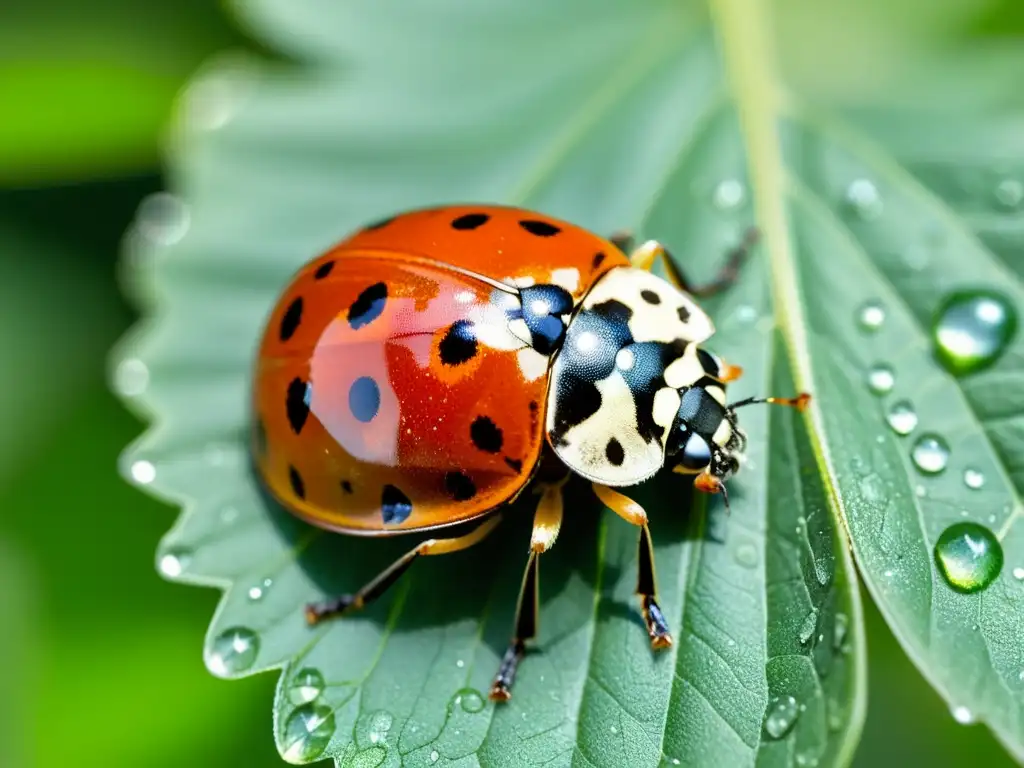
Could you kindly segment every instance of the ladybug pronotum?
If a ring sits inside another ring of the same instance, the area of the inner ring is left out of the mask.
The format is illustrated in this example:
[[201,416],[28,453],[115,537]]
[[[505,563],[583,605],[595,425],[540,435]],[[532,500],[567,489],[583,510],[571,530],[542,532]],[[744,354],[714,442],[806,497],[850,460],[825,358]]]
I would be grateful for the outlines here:
[[[430,536],[354,593],[306,607],[309,624],[358,608],[379,597],[419,556],[451,553],[477,544],[498,525],[503,509],[530,487],[539,497],[514,631],[489,693],[492,700],[507,701],[526,640],[535,636],[539,556],[554,545],[562,520],[562,486],[572,473],[587,479],[600,501],[640,530],[638,593],[652,648],[669,647],[673,637],[656,599],[653,549],[645,510],[617,489],[639,484],[664,468],[694,476],[698,490],[725,493],[723,482],[738,469],[745,445],[735,409],[759,401],[803,407],[809,398],[752,398],[727,405],[725,387],[742,372],[699,346],[715,332],[711,320],[691,297],[711,295],[734,280],[749,241],[732,253],[718,279],[700,289],[689,284],[659,244],[650,240],[627,256],[628,238],[606,239],[556,218],[523,209],[498,206],[449,206],[409,212],[365,228],[299,270],[273,309],[260,345],[254,380],[252,449],[259,475],[271,494],[289,511],[316,526],[348,534],[375,536],[430,532]],[[649,272],[661,258],[668,280]],[[444,537],[453,525],[464,532]]]

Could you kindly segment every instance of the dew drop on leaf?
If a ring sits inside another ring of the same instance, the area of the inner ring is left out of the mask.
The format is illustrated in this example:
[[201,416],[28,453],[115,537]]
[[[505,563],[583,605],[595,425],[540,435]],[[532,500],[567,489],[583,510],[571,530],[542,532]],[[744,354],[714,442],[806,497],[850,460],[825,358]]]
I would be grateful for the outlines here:
[[756,567],[759,561],[758,552],[754,545],[749,543],[744,543],[737,546],[734,552],[734,559],[740,565],[747,568],[752,568]]
[[714,190],[713,199],[713,203],[715,207],[721,210],[731,210],[736,208],[743,204],[746,196],[745,188],[742,182],[736,179],[725,179],[718,183]]
[[1018,566],[1013,569],[1012,573],[1013,577],[1019,581],[1024,581],[1024,567],[1020,567]]
[[144,460],[138,460],[133,463],[130,470],[132,478],[138,483],[145,485],[150,483],[156,478],[156,471],[155,467],[150,461]]
[[890,366],[883,364],[877,364],[868,371],[867,380],[869,387],[874,394],[886,394],[892,390],[895,384],[895,374],[893,370]]
[[850,183],[845,194],[845,201],[859,217],[865,220],[872,220],[876,218],[882,213],[883,207],[882,200],[877,188],[873,182],[867,179],[857,179]]
[[268,578],[265,578],[257,584],[250,587],[247,593],[248,599],[251,601],[259,601],[264,597],[273,583],[272,579]]
[[437,761],[440,756],[437,750],[432,750],[429,756],[430,762],[433,763]]
[[126,358],[117,365],[114,375],[114,387],[119,394],[128,397],[138,396],[144,392],[149,382],[149,371],[145,363],[137,358]]
[[914,444],[911,452],[911,456],[914,464],[921,472],[931,475],[941,473],[947,466],[950,454],[949,446],[943,438],[933,433],[928,433],[919,437]]
[[1024,184],[1020,180],[1007,178],[1000,180],[996,186],[994,193],[994,197],[998,206],[1006,210],[1015,210],[1021,207],[1024,202]]
[[158,565],[160,573],[168,577],[174,578],[180,576],[187,568],[191,560],[191,552],[181,548],[173,548],[169,549],[160,556]]
[[849,620],[845,613],[836,613],[834,620],[834,627],[833,648],[836,650],[840,649],[845,641],[849,626]]
[[778,697],[769,705],[765,719],[764,728],[769,737],[773,739],[779,739],[786,735],[794,726],[800,714],[798,703],[792,695]]
[[455,701],[461,708],[464,711],[471,714],[479,712],[484,708],[484,700],[481,694],[477,690],[470,688],[464,688],[456,693]]
[[973,724],[974,720],[974,716],[970,709],[964,706],[956,706],[951,711],[953,717],[956,722],[963,725]]
[[959,522],[950,526],[940,535],[935,547],[935,559],[946,582],[956,591],[970,593],[984,589],[992,583],[1000,573],[1004,558],[1001,545],[995,536],[988,528],[974,522]]
[[818,764],[818,757],[814,752],[808,751],[801,752],[798,752],[795,757],[795,764],[801,768],[815,768]]
[[978,489],[982,488],[985,482],[984,474],[978,470],[973,468],[969,468],[965,470],[963,478],[966,486],[972,489]]
[[905,400],[893,404],[887,416],[887,421],[893,431],[902,436],[910,434],[917,427],[918,421],[918,417],[911,403]]
[[1017,329],[1017,313],[1005,297],[991,291],[964,291],[951,294],[942,303],[936,315],[932,332],[935,356],[946,369],[956,375],[965,375],[982,369],[994,363],[1007,347]]
[[297,672],[288,685],[287,694],[289,701],[296,705],[306,704],[315,700],[321,695],[325,688],[324,678],[319,670],[311,667],[305,667]]
[[253,631],[245,627],[237,626],[226,629],[214,639],[208,650],[206,662],[208,667],[213,674],[221,677],[225,677],[245,671],[252,667],[259,651],[259,636]]
[[282,754],[289,762],[302,763],[311,761],[323,754],[335,731],[335,718],[331,707],[318,703],[307,703],[295,709],[286,719],[282,740]]
[[801,644],[807,644],[813,636],[817,626],[818,612],[813,607],[805,617],[800,627],[798,636]]
[[878,330],[884,322],[885,318],[885,311],[882,305],[876,301],[870,301],[861,305],[857,313],[857,320],[859,327],[863,330],[873,332]]
[[188,209],[180,199],[166,192],[157,192],[146,197],[138,207],[135,224],[139,232],[146,238],[157,245],[168,246],[178,242],[186,234],[190,221]]
[[371,744],[377,744],[386,741],[388,733],[393,723],[393,716],[388,712],[381,710],[374,713],[370,717],[368,727],[368,738]]

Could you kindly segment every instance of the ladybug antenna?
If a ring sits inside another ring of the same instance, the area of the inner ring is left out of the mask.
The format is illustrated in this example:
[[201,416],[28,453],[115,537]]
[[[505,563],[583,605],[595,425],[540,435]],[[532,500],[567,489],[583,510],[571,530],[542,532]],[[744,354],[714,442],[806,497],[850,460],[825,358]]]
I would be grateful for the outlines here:
[[792,407],[799,411],[804,411],[811,399],[811,395],[805,392],[795,397],[791,398],[766,397],[764,398],[750,397],[732,404],[728,408],[729,411],[733,411],[738,408],[754,404],[774,404]]

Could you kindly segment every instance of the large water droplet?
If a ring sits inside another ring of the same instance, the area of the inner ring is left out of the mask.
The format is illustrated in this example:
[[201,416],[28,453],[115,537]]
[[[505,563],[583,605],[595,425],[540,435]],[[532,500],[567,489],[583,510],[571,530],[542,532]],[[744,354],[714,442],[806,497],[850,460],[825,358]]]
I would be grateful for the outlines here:
[[886,394],[892,390],[895,384],[895,374],[893,370],[890,366],[883,364],[877,364],[868,371],[867,379],[869,387],[874,394]]
[[149,381],[149,369],[139,358],[126,358],[117,365],[114,374],[114,388],[123,396],[131,397],[140,395],[145,389]]
[[739,207],[745,201],[745,188],[742,182],[736,179],[726,179],[719,182],[714,191],[713,198],[713,203],[715,207],[721,210],[730,210]]
[[211,672],[220,677],[227,677],[244,671],[253,666],[259,650],[259,638],[255,632],[245,627],[237,626],[227,629],[215,638],[208,650],[206,662]]
[[140,233],[149,240],[160,245],[170,245],[180,240],[188,229],[190,218],[188,209],[182,201],[173,195],[165,192],[157,192],[145,198],[139,206],[136,216],[136,225]]
[[874,220],[882,213],[883,205],[878,189],[872,181],[863,178],[852,181],[847,188],[845,195],[845,201],[859,217],[865,220]]
[[971,522],[959,522],[947,527],[940,536],[935,547],[935,558],[943,577],[954,590],[965,593],[972,593],[986,588],[997,578],[1003,565],[1004,558],[1001,545],[993,533],[982,525]]
[[972,489],[978,489],[982,488],[985,482],[984,474],[979,470],[972,468],[967,468],[964,472],[964,482],[966,486]]
[[882,325],[885,319],[885,311],[882,305],[875,301],[870,301],[861,305],[857,313],[857,318],[858,324],[862,330],[873,332],[878,330]]
[[321,695],[325,688],[324,676],[317,669],[310,667],[306,667],[299,670],[288,685],[287,692],[287,697],[293,704],[300,705],[313,701]]
[[757,566],[759,561],[758,550],[752,543],[741,543],[734,549],[734,558],[739,565],[748,568],[753,568]]
[[800,715],[800,710],[796,699],[788,694],[776,698],[769,706],[765,718],[764,727],[767,734],[774,739],[779,739],[786,735],[793,727]]
[[321,755],[328,745],[335,731],[335,718],[331,708],[321,703],[307,703],[295,709],[286,720],[282,737],[282,753],[286,760],[295,763],[303,763],[311,761]]
[[160,556],[158,566],[161,573],[168,577],[174,578],[180,576],[188,566],[191,560],[191,552],[185,549],[176,547],[169,549]]
[[933,433],[921,435],[914,443],[911,454],[912,459],[916,467],[922,472],[929,474],[937,474],[942,472],[947,466],[950,454],[949,446],[943,438]]
[[909,401],[903,400],[893,404],[887,416],[887,421],[893,431],[902,436],[908,435],[916,429],[918,422],[918,417],[912,405]]
[[1000,180],[996,186],[994,193],[994,197],[997,204],[1002,208],[1009,210],[1014,210],[1020,207],[1024,201],[1024,183],[1016,179],[1009,178]]
[[484,707],[484,700],[481,694],[476,690],[472,688],[464,688],[457,692],[455,698],[455,702],[460,706],[462,710],[468,713],[476,713],[481,711]]
[[1012,339],[1017,327],[1017,313],[1006,298],[994,291],[959,291],[947,297],[938,310],[933,330],[934,351],[937,359],[948,370],[957,375],[965,375],[987,367],[997,360]]

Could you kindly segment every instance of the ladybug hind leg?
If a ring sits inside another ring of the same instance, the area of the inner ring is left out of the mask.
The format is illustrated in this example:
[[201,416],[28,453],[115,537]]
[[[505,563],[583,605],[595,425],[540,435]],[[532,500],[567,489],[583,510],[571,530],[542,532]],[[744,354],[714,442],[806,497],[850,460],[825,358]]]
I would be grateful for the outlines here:
[[648,240],[630,253],[630,262],[632,267],[650,271],[657,260],[661,259],[667,279],[681,290],[693,296],[705,298],[712,296],[728,288],[736,282],[741,268],[753,246],[759,240],[759,232],[755,227],[749,227],[740,244],[729,251],[725,261],[718,273],[709,283],[698,285],[692,283],[675,263],[667,250],[658,241]]
[[466,549],[483,540],[500,523],[501,515],[496,514],[463,536],[449,539],[431,539],[424,541],[396,560],[354,594],[346,595],[320,602],[308,604],[305,609],[305,615],[309,625],[315,625],[329,618],[351,611],[361,609],[379,597],[406,572],[415,560],[424,555],[441,555]]
[[526,651],[525,643],[536,636],[539,598],[539,555],[551,548],[554,544],[560,529],[563,513],[562,487],[564,480],[554,484],[541,485],[541,497],[535,513],[530,551],[517,604],[513,635],[501,661],[489,693],[489,699],[503,703],[511,698],[511,690],[519,664]]
[[657,601],[656,578],[653,545],[645,510],[636,502],[624,495],[608,487],[594,483],[592,486],[595,493],[604,504],[625,520],[641,529],[639,540],[638,559],[638,578],[636,592],[640,599],[642,613],[652,648],[659,649],[670,647],[674,642],[666,619]]

